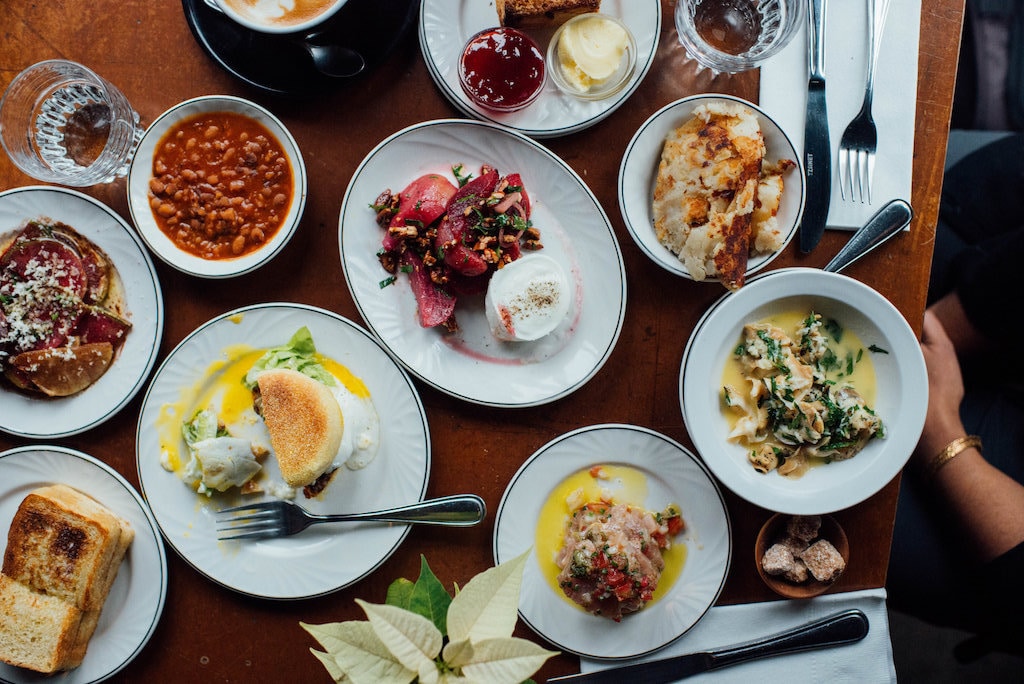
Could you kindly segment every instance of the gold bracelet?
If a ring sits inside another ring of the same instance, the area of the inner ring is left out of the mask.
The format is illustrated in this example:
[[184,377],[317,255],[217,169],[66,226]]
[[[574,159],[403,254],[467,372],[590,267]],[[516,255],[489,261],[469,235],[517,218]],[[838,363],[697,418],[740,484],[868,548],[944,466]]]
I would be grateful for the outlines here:
[[931,469],[931,475],[934,476],[940,469],[966,449],[975,448],[981,451],[982,445],[982,441],[980,437],[976,435],[966,435],[953,440],[944,448],[939,452],[932,462]]

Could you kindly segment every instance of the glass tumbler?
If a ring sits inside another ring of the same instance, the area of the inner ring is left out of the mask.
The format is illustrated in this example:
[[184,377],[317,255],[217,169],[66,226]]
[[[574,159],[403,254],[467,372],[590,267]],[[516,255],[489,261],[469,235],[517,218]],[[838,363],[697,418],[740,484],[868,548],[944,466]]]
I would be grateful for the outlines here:
[[804,21],[806,0],[676,0],[675,21],[679,40],[690,56],[703,66],[719,73],[736,73],[754,68],[786,46]]
[[80,187],[106,183],[126,174],[133,153],[143,133],[138,116],[122,93],[110,83],[85,66],[67,60],[47,60],[29,67],[15,77],[0,100],[0,142],[10,158],[24,173],[42,181]]

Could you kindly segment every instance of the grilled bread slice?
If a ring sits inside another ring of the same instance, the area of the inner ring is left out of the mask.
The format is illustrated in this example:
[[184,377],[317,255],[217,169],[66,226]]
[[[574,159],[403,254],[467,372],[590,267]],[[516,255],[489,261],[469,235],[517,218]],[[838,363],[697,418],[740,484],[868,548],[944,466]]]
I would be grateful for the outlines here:
[[261,404],[261,414],[267,426],[272,447],[284,480],[290,487],[304,487],[311,484],[331,467],[340,447],[345,422],[340,407],[332,392],[323,384],[297,371],[289,369],[273,369],[262,372],[257,379]]
[[[83,611],[99,610],[102,606],[121,560],[133,534],[129,525],[93,499],[65,485],[58,484],[36,489],[23,500],[12,522],[4,556],[3,573],[37,591],[61,598]],[[122,534],[128,534],[127,543],[122,544]]]
[[496,0],[495,4],[500,24],[504,26],[534,28],[541,28],[547,26],[557,26],[577,14],[600,11],[601,0]]
[[35,591],[24,584],[0,573],[0,661],[46,674],[73,667],[82,661],[72,664],[84,613],[76,607],[60,598]]

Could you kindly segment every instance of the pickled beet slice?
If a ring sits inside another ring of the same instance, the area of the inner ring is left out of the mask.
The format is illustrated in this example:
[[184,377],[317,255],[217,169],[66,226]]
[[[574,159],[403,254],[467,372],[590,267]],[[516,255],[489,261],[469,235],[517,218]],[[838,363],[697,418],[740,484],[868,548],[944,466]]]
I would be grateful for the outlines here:
[[76,326],[75,332],[80,338],[82,343],[97,343],[106,342],[111,344],[115,350],[121,346],[131,328],[131,323],[104,309],[90,306],[85,309]]
[[[417,223],[423,226],[428,226],[435,222],[446,210],[449,202],[457,191],[456,186],[448,179],[438,174],[426,174],[414,180],[399,193],[398,211],[392,218],[388,226],[401,226]],[[384,248],[390,252],[398,248],[399,239],[386,232],[383,241]]]
[[14,243],[5,253],[0,261],[0,266],[5,272],[5,278],[11,275],[22,281],[35,281],[45,286],[59,287],[70,291],[79,297],[83,297],[87,291],[88,279],[82,261],[74,250],[62,241],[49,238],[35,238]]
[[456,298],[436,286],[430,279],[421,259],[410,250],[406,250],[401,257],[402,270],[408,274],[412,290],[417,303],[420,322],[421,327],[433,327],[445,323],[454,313]]

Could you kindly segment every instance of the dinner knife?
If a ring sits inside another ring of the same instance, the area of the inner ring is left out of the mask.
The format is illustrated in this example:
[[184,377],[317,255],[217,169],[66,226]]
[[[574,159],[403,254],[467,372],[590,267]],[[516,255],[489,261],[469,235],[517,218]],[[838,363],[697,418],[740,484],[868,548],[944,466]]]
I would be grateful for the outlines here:
[[766,638],[724,648],[678,656],[587,673],[562,676],[548,679],[547,683],[564,682],[595,684],[618,684],[622,682],[643,682],[647,684],[662,684],[675,681],[686,677],[759,658],[857,642],[867,635],[869,623],[865,614],[857,609],[849,609],[824,618]]
[[826,0],[810,0],[810,7],[808,27],[808,56],[809,72],[803,158],[807,186],[804,211],[799,234],[799,244],[802,252],[809,253],[817,246],[823,235],[828,214],[831,195],[831,148],[827,116],[824,59]]

